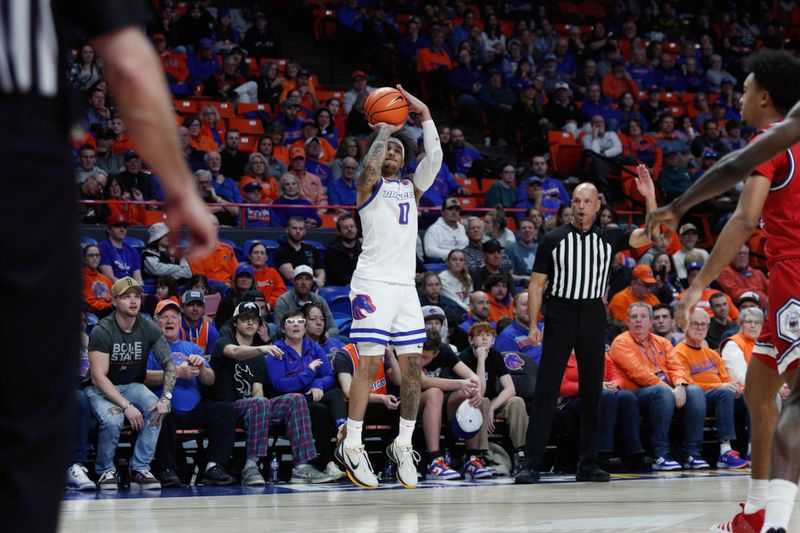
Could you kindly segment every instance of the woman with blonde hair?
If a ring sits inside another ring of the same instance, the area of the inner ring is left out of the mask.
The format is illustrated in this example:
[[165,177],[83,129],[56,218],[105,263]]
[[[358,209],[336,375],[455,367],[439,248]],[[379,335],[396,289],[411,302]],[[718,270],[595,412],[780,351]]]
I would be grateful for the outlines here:
[[269,171],[269,163],[264,155],[258,152],[249,155],[249,160],[245,168],[245,174],[239,182],[239,189],[244,197],[244,189],[249,183],[258,182],[261,187],[261,202],[265,204],[270,204],[279,197],[279,185],[275,178],[271,177]]
[[201,124],[201,130],[200,134],[201,138],[207,139],[218,147],[223,147],[226,129],[225,125],[218,110],[212,104],[206,104],[202,109],[200,114]]
[[466,264],[466,258],[464,252],[459,249],[454,249],[449,252],[446,263],[449,267],[438,275],[441,282],[441,294],[453,300],[465,311],[469,312],[469,301],[473,288],[473,281],[468,271]]

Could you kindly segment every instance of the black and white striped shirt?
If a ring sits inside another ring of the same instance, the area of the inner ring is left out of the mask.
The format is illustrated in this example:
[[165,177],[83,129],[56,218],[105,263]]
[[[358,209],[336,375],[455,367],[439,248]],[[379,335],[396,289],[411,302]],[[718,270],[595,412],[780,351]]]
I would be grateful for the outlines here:
[[29,95],[55,99],[64,89],[65,68],[58,48],[63,38],[70,42],[74,29],[89,39],[127,26],[144,24],[146,12],[140,0],[0,0],[0,95]]
[[594,224],[588,231],[583,232],[569,223],[549,231],[540,239],[532,272],[547,274],[549,282],[548,296],[572,300],[586,300],[602,298],[605,291],[611,262],[618,251],[627,247],[632,231],[615,228],[602,229]]

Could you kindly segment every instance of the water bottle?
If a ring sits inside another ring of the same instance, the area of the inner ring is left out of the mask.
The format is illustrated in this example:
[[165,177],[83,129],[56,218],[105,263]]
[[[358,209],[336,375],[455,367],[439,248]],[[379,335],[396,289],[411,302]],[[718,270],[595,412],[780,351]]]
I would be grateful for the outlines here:
[[449,449],[445,448],[444,450],[444,454],[443,458],[445,462],[448,466],[452,466],[452,459],[450,454]]
[[278,458],[276,453],[272,453],[272,458],[269,464],[270,472],[270,483],[275,484],[279,483],[280,480],[279,477],[280,462]]

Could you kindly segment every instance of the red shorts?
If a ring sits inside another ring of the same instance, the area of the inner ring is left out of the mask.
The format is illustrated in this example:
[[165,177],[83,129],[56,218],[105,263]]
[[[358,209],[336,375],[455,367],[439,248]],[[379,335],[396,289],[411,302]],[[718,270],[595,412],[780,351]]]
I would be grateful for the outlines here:
[[768,297],[769,311],[766,316],[764,325],[753,352],[754,356],[778,373],[797,368],[800,358],[800,259],[782,259],[769,266],[770,274],[768,289]]

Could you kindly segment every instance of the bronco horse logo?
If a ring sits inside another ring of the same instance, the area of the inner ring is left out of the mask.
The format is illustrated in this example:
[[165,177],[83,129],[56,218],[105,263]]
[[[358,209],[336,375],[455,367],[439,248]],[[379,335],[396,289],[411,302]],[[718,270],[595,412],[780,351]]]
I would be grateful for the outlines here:
[[376,307],[373,303],[370,296],[365,294],[357,294],[352,301],[352,315],[354,320],[360,320],[365,319],[367,315],[376,311]]

